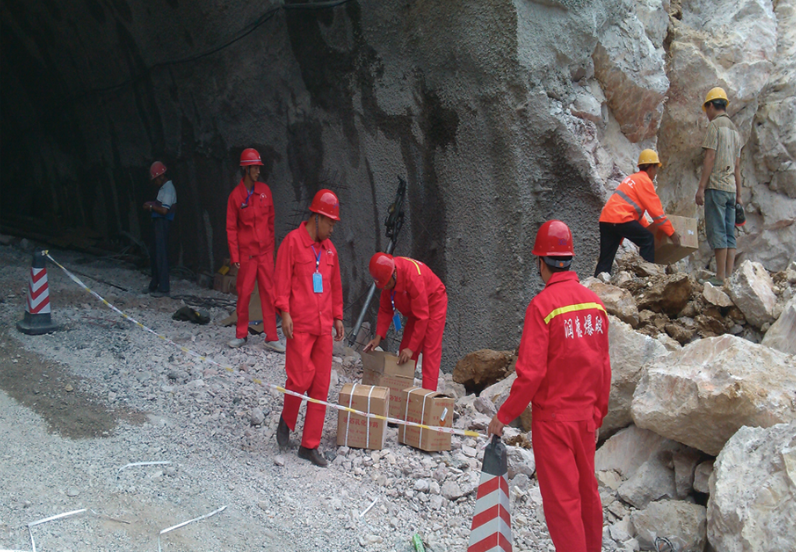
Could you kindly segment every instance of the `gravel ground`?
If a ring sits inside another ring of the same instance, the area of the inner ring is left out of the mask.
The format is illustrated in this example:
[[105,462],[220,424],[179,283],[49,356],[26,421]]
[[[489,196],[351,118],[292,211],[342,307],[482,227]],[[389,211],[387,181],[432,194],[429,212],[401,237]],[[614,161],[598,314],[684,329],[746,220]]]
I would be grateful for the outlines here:
[[[0,548],[31,550],[26,524],[55,514],[87,507],[86,513],[33,528],[39,551],[155,551],[160,530],[228,505],[226,511],[163,536],[163,551],[281,550],[312,551],[366,550],[409,552],[411,535],[418,532],[433,551],[466,550],[480,467],[475,440],[453,437],[453,451],[429,454],[397,444],[397,431],[389,428],[386,449],[374,452],[335,447],[336,413],[328,412],[321,448],[332,462],[329,469],[319,469],[295,457],[298,438],[294,433],[292,450],[280,454],[273,438],[282,403],[282,396],[252,382],[253,377],[280,384],[284,383],[284,356],[265,352],[256,336],[241,350],[231,350],[224,344],[235,332],[216,323],[226,317],[233,298],[180,279],[173,282],[172,296],[187,298],[190,305],[210,305],[211,325],[201,326],[171,320],[171,315],[186,302],[173,298],[156,299],[140,293],[149,280],[142,272],[121,267],[118,263],[73,252],[50,251],[63,265],[131,290],[125,291],[81,277],[91,288],[136,319],[177,342],[236,370],[233,374],[195,360],[126,321],[74,284],[54,265],[48,267],[53,317],[64,329],[46,336],[26,336],[13,327],[22,316],[31,255],[10,246],[0,246],[0,388],[0,438],[5,445],[0,452]],[[536,480],[518,476],[512,487],[514,550],[553,550],[543,522]],[[338,347],[330,399],[335,401],[342,384],[357,377],[358,357]],[[171,464],[118,469],[126,464],[143,461],[167,461]]]

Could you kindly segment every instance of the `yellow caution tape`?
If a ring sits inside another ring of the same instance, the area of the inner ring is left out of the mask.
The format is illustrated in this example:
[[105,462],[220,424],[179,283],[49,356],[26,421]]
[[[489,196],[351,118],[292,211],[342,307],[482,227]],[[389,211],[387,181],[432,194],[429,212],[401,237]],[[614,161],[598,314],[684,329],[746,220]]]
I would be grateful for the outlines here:
[[[251,381],[259,385],[273,389],[281,393],[297,397],[312,403],[323,405],[341,411],[347,412],[390,423],[456,435],[479,438],[486,438],[487,436],[475,431],[437,426],[430,426],[418,423],[361,411],[348,407],[309,397],[253,377]],[[232,373],[236,372],[233,367],[223,365],[207,357],[176,343],[164,335],[160,334],[136,320],[119,309],[83,283],[80,279],[59,263],[46,250],[41,253],[57,266],[75,283],[100,301],[109,308],[124,318],[142,329],[179,349],[184,353]]]

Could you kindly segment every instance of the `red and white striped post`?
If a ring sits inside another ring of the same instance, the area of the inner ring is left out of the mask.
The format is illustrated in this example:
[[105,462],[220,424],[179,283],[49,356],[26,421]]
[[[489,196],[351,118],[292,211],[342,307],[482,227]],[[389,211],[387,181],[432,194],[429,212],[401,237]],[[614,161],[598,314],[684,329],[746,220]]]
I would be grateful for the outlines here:
[[507,473],[507,454],[506,447],[496,434],[485,450],[481,479],[478,490],[468,549],[468,552],[512,552],[512,543],[509,492]]
[[52,321],[45,253],[40,251],[34,252],[26,298],[26,307],[23,320],[17,322],[17,328],[20,332],[30,335],[39,335],[56,331],[61,327]]

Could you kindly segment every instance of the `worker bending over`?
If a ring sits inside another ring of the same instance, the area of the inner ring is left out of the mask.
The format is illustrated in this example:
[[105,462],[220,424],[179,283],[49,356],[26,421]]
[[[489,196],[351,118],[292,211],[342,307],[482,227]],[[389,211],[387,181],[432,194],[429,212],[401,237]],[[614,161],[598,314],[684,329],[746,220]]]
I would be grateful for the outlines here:
[[[616,189],[604,207],[599,219],[600,235],[600,255],[595,271],[595,276],[605,272],[610,274],[615,256],[623,238],[628,239],[639,247],[641,257],[648,262],[654,262],[654,232],[661,231],[671,238],[672,242],[679,246],[682,240],[664,213],[661,203],[653,184],[661,164],[655,151],[647,149],[641,152],[638,161],[639,171],[625,178]],[[644,216],[645,211],[652,217],[652,223],[648,222]]]
[[[335,342],[344,338],[342,289],[338,254],[330,239],[335,224],[339,219],[339,200],[331,190],[319,190],[310,205],[311,217],[287,235],[278,250],[276,269],[276,306],[282,313],[282,326],[287,340],[285,369],[287,376],[286,389],[323,401],[327,401],[330,382],[333,349],[332,328],[335,332]],[[308,401],[301,445],[298,452],[299,457],[321,467],[327,466],[327,461],[318,450],[323,429],[326,406]],[[286,394],[276,436],[280,449],[289,446],[289,434],[295,428],[302,399]]]
[[369,270],[378,288],[382,289],[375,337],[364,348],[365,353],[376,348],[385,337],[392,321],[395,331],[401,331],[400,313],[407,317],[399,354],[399,365],[411,359],[417,361],[419,354],[423,353],[422,372],[422,387],[433,391],[437,390],[442,350],[442,341],[446,318],[448,300],[445,286],[426,264],[406,257],[396,257],[383,253],[377,253],[370,259]]
[[608,336],[608,319],[603,305],[597,295],[579,283],[577,274],[568,270],[574,253],[572,235],[566,224],[556,219],[543,224],[537,234],[532,252],[545,287],[527,307],[516,367],[517,378],[511,388],[509,397],[489,424],[489,434],[502,435],[504,426],[516,418],[532,403],[532,441],[546,522],[557,552],[600,552],[602,539],[602,507],[594,470],[594,462],[597,431],[607,413],[611,384]]
[[258,180],[263,163],[256,149],[248,148],[241,153],[240,163],[242,179],[229,195],[226,227],[231,263],[239,269],[236,282],[237,300],[237,310],[236,337],[227,344],[234,348],[240,347],[247,341],[249,320],[249,304],[256,280],[259,290],[265,336],[264,347],[284,354],[285,348],[279,341],[277,331],[273,281],[275,241],[274,226],[275,212],[271,191],[268,185]]

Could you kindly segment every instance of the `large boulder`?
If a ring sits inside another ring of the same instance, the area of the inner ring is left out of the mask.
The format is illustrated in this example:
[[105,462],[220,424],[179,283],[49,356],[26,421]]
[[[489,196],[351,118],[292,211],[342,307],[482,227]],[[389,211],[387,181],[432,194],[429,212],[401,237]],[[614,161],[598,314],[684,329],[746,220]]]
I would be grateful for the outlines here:
[[658,360],[668,354],[667,349],[658,341],[633,330],[631,326],[609,315],[609,344],[612,374],[611,391],[608,412],[601,429],[601,436],[606,437],[618,430],[631,424],[632,420],[630,410],[634,392],[641,375],[641,368],[647,363]]
[[458,361],[453,371],[453,381],[468,386],[489,386],[505,378],[509,374],[513,356],[512,351],[498,351],[487,349],[482,349],[468,354]]
[[791,356],[731,335],[726,335],[694,342],[646,367],[633,398],[631,413],[636,425],[716,456],[730,437],[742,426],[757,426],[766,427],[796,419],[796,370]]
[[710,498],[708,505],[708,539],[715,550],[726,552],[763,552],[793,550],[796,542],[796,446],[796,421],[767,428],[743,427],[730,439],[716,460],[709,484]]
[[672,459],[672,451],[662,451],[657,453],[645,462],[624,482],[618,487],[617,494],[621,499],[637,508],[644,508],[651,502],[667,498],[672,499],[677,498],[677,493],[674,470],[670,467]]
[[605,307],[607,312],[635,328],[639,325],[639,316],[638,309],[632,295],[628,290],[609,284],[604,283],[595,278],[591,277],[581,283],[599,296]]
[[768,329],[761,344],[789,354],[796,354],[796,298],[792,298],[786,305],[782,313],[775,323]]
[[651,431],[631,425],[617,433],[604,442],[596,452],[595,457],[595,471],[614,471],[624,479],[631,477],[644,463],[661,452],[678,450],[682,445],[659,435]]
[[773,311],[776,305],[777,299],[773,289],[774,285],[770,275],[760,263],[746,260],[738,268],[729,279],[729,294],[734,303],[741,311],[748,322],[759,329],[764,323],[770,323],[774,321]]
[[645,509],[633,513],[631,518],[641,550],[656,550],[655,541],[657,537],[666,537],[674,546],[674,550],[697,552],[703,551],[707,542],[706,534],[707,524],[706,507],[681,501],[663,500],[649,504]]
[[[512,373],[509,377],[494,384],[484,389],[480,394],[479,399],[482,398],[492,402],[498,410],[508,398],[512,386],[517,377],[516,373]],[[532,409],[530,402],[519,418],[520,426],[526,431],[531,431]]]
[[687,304],[691,298],[692,285],[689,276],[685,274],[673,274],[651,280],[652,286],[644,291],[637,300],[638,309],[648,309],[654,312],[664,313],[671,317],[676,316]]

